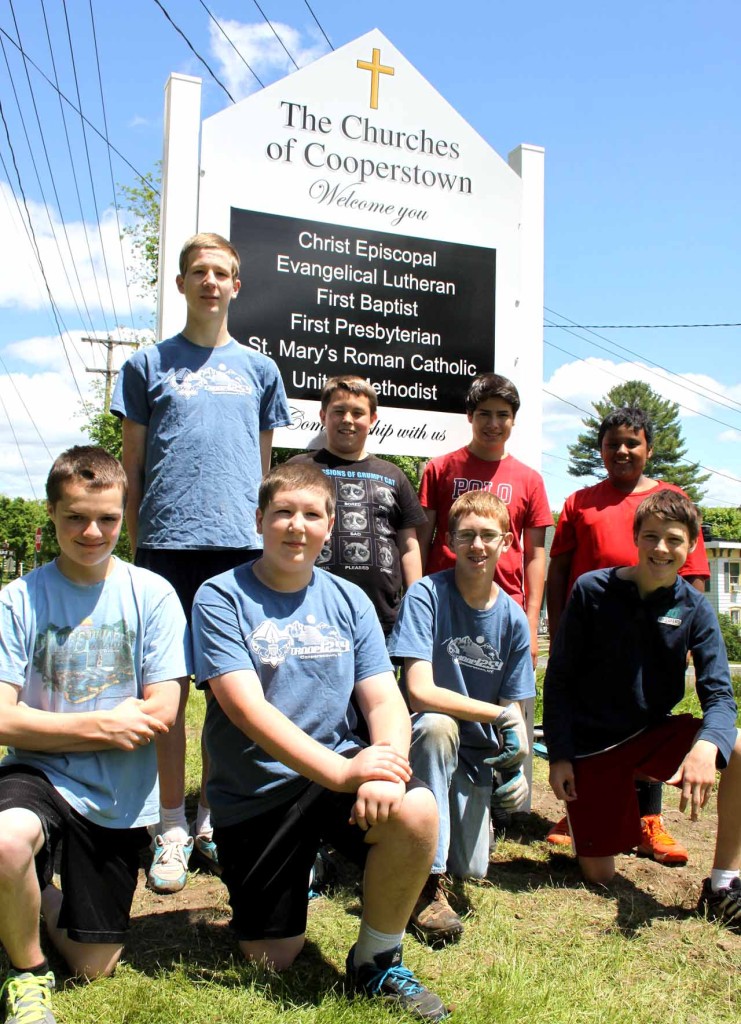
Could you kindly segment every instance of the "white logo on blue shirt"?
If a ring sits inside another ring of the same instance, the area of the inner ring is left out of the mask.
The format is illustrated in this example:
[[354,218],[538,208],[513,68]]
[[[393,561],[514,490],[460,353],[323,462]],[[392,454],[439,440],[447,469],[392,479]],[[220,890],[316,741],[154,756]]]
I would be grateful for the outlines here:
[[195,371],[187,368],[174,370],[165,377],[165,384],[169,384],[179,395],[185,398],[191,398],[201,392],[206,392],[219,395],[228,394],[240,396],[252,394],[253,388],[247,380],[232,369],[227,368],[225,364],[221,363],[216,367],[205,367]]
[[313,615],[307,615],[305,623],[295,620],[282,629],[270,620],[263,621],[247,638],[249,647],[257,656],[262,664],[268,665],[274,668],[285,662],[288,657],[309,658],[336,657],[350,650],[350,641],[341,637],[337,629],[326,623],[317,623]]
[[457,664],[490,673],[501,671],[503,663],[496,649],[488,642],[484,636],[477,636],[474,641],[470,636],[446,639],[443,643],[452,660]]

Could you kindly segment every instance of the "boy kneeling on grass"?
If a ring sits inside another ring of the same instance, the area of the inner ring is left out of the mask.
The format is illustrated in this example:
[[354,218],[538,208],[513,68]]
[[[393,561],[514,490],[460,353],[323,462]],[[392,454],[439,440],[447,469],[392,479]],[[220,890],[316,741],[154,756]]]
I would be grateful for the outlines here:
[[[440,833],[432,869],[414,909],[410,923],[419,936],[436,945],[459,938],[463,924],[448,902],[443,881],[446,872],[458,877],[486,877],[489,859],[490,801],[508,811],[517,810],[528,798],[528,784],[520,766],[529,751],[525,724],[516,702],[535,696],[528,623],[523,609],[494,582],[494,573],[501,556],[513,542],[507,505],[488,491],[472,490],[459,497],[450,509],[446,542],[456,555],[455,566],[415,582],[405,596],[389,645],[390,654],[405,659],[407,692],[413,712],[411,763],[414,774],[428,784],[436,797],[440,819]],[[492,797],[493,769],[501,770],[502,780]]]
[[[184,613],[172,586],[157,575],[112,557],[121,530],[127,478],[119,462],[99,447],[74,447],[55,460],[47,482],[48,515],[54,524],[61,553],[57,559],[10,583],[0,594],[0,743],[9,747],[0,769],[0,939],[12,967],[1,991],[5,1024],[55,1024],[50,998],[55,982],[41,947],[39,917],[43,911],[47,934],[74,973],[89,978],[110,974],[121,954],[137,879],[140,850],[149,844],[147,827],[159,818],[155,740],[173,725],[190,668],[189,638]],[[61,842],[61,891],[52,884],[56,852]]]
[[[358,992],[390,1000],[425,1021],[438,1021],[449,1015],[441,1001],[402,966],[402,939],[409,916],[431,865],[439,822],[431,792],[411,776],[408,757],[411,727],[408,713],[398,689],[375,610],[360,588],[314,567],[334,523],[334,485],[315,465],[285,464],[275,468],[261,481],[256,525],[264,543],[262,556],[205,583],[195,596],[193,622],[197,683],[209,682],[215,698],[207,709],[205,732],[211,763],[208,793],[215,824],[214,836],[233,912],[233,922],[244,957],[279,970],[290,967],[305,943],[309,876],[319,845],[325,841],[365,867],[363,912],[357,944],[349,951],[346,964],[349,986]],[[368,725],[371,744],[364,747],[354,734],[353,692]]]
[[[700,527],[695,507],[684,495],[662,489],[643,500],[635,513],[634,536],[638,552],[638,565],[587,572],[576,581],[550,655],[544,686],[544,725],[550,763],[550,784],[556,796],[565,801],[575,851],[587,882],[608,883],[615,874],[615,855],[636,846],[640,837],[640,817],[634,783],[636,777],[668,782],[681,790],[680,811],[690,806],[692,821],[706,803],[720,768],[717,838],[712,873],[704,882],[697,910],[736,929],[741,925],[741,747],[727,657],[716,617],[704,597],[677,574],[696,544]],[[687,652],[692,652],[703,719],[670,713],[684,696]]]

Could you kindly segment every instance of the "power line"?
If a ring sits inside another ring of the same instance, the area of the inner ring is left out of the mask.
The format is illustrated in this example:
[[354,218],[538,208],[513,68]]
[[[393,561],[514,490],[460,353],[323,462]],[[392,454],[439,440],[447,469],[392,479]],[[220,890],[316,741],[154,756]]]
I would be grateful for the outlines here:
[[152,181],[146,175],[141,173],[95,125],[87,119],[83,113],[59,88],[11,36],[0,26],[0,34],[6,38],[24,57],[28,62],[45,80],[71,108],[76,114],[80,116],[87,126],[100,137],[113,152],[133,171],[135,175],[157,195],[160,196],[160,191]]
[[[129,288],[129,283],[124,252],[118,205],[110,149],[106,149],[116,222],[117,233],[126,294],[132,328],[135,329],[134,317]],[[94,46],[103,122],[106,135],[108,135],[108,127],[97,39],[92,1],[89,0],[89,7]]]
[[305,4],[315,21],[326,41],[332,50],[334,51],[334,48],[330,40],[322,26],[308,1],[309,0],[304,0]]
[[[573,326],[582,329],[619,329],[626,330],[649,329],[684,329],[707,328],[730,328],[741,327],[741,323],[721,322],[715,323],[682,323],[660,324],[598,324],[586,325],[573,323]],[[564,329],[564,325],[550,324],[549,326]]]
[[25,472],[34,500],[36,500],[36,492],[26,463],[16,434],[10,417],[1,395],[0,396],[0,402],[15,444]]
[[226,87],[220,80],[207,62],[198,52],[183,31],[174,21],[163,5],[159,0],[153,0],[173,27],[183,39],[188,47],[207,70],[216,83],[219,85],[233,103],[237,102]]
[[253,2],[264,19],[270,28],[273,34],[293,64],[296,70],[298,70],[299,66],[289,51],[281,38],[278,34],[271,22],[265,14],[257,0],[253,0]]
[[224,28],[204,2],[204,0],[199,0],[201,5],[228,42],[257,81],[261,88],[265,87],[263,83],[255,71],[246,60],[241,52],[226,32]]
[[[705,391],[712,401],[716,402],[720,406],[724,406],[727,410],[736,405],[741,411],[741,403],[732,398],[726,399],[725,395],[718,395],[717,391],[707,387],[703,384],[694,381],[695,387],[690,386],[680,374],[666,367],[642,354],[617,343],[610,338],[606,338],[602,335],[591,331],[590,334],[593,334],[602,341],[606,341],[608,345],[612,345],[612,348],[607,348],[603,345],[599,345],[597,342],[576,333],[574,327],[567,327],[563,324],[554,324],[552,322],[546,326],[557,327],[569,334],[571,334],[580,341],[585,341],[588,345],[592,345],[611,355],[616,355],[615,348],[634,356],[641,361],[643,365],[648,365],[663,371],[673,378],[678,378],[673,382],[687,391],[691,391],[699,397],[704,397],[695,389],[700,387],[700,390]],[[569,317],[557,312],[550,308],[549,311],[571,323]],[[656,374],[658,378],[662,374]],[[546,343],[551,345],[551,342]],[[663,379],[668,381],[668,378]]]

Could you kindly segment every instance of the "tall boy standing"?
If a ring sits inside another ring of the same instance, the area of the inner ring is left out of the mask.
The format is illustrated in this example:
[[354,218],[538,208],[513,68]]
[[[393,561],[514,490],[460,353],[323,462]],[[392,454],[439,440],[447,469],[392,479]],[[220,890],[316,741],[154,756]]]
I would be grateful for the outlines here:
[[[90,978],[111,973],[121,954],[137,877],[139,852],[149,838],[145,827],[158,819],[156,756],[150,743],[172,726],[190,665],[186,622],[177,597],[168,583],[153,574],[115,559],[112,554],[123,523],[126,480],[122,465],[100,448],[79,446],[62,454],[54,463],[47,482],[48,514],[54,525],[61,552],[56,560],[9,584],[0,595],[0,743],[9,748],[0,768],[0,939],[12,966],[1,992],[7,1024],[55,1024],[50,1000],[55,981],[40,944],[39,917],[42,907],[48,935],[74,973]],[[56,853],[61,841],[61,891],[51,883]]]
[[[654,480],[645,475],[646,465],[653,452],[653,427],[647,414],[639,407],[624,407],[610,412],[600,424],[597,440],[608,477],[596,485],[578,490],[566,499],[552,544],[546,591],[550,634],[555,637],[568,597],[577,578],[587,571],[635,563],[637,555],[633,533],[635,511],[646,496],[663,489],[684,493],[674,485]],[[641,780],[637,785],[643,833],[637,852],[668,865],[684,865],[688,859],[688,851],[667,830],[662,817],[662,785]],[[709,570],[701,533],[679,574],[702,594]],[[565,817],[550,829],[547,839],[553,845],[570,845],[571,840]]]
[[[140,349],[123,365],[110,409],[123,419],[123,460],[129,483],[126,519],[136,563],[163,575],[175,588],[189,620],[196,588],[207,578],[243,562],[261,548],[253,526],[259,479],[269,469],[273,428],[291,423],[282,381],[274,361],[243,346],[230,337],[227,326],[228,308],[240,293],[239,255],[229,241],[218,235],[202,233],[187,240],[181,252],[177,287],[186,300],[187,316],[183,332],[157,345]],[[184,806],[185,710],[183,705],[175,728],[158,745],[162,807],[162,836],[158,837],[148,885],[159,892],[173,892],[183,888],[194,840],[189,838]],[[204,756],[200,804],[194,830],[195,843],[201,854],[213,861],[217,858],[205,796],[208,765]]]
[[392,463],[368,454],[365,447],[369,431],[377,419],[377,398],[375,390],[366,380],[355,375],[329,378],[322,389],[320,419],[326,433],[326,446],[322,449],[295,456],[289,463],[311,463],[320,467],[334,485],[336,500],[335,530],[321,553],[317,565],[360,586],[374,604],[384,633],[388,636],[396,620],[403,587],[407,588],[423,575],[416,529],[426,518],[412,487],[404,473]]
[[486,877],[489,858],[490,803],[494,768],[501,771],[503,784],[494,791],[495,806],[514,811],[526,801],[529,787],[519,766],[528,754],[527,729],[516,702],[535,696],[527,620],[521,608],[494,581],[495,568],[512,543],[507,507],[490,492],[478,490],[465,493],[451,506],[446,542],[456,554],[455,567],[423,578],[407,591],[389,645],[390,654],[405,658],[407,691],[413,712],[411,762],[414,773],[429,785],[435,796],[440,817],[440,833],[431,872],[414,909],[411,921],[418,933],[435,944],[459,937],[464,927],[447,900],[443,882],[446,871],[458,877]]
[[[304,945],[308,898],[307,883],[318,845],[325,840],[365,865],[363,914],[357,942],[347,957],[348,980],[356,990],[389,999],[426,1021],[448,1016],[442,1002],[401,965],[401,943],[407,920],[430,865],[437,836],[437,814],[432,793],[411,778],[408,763],[410,721],[393,674],[374,608],[359,588],[313,566],[333,526],[334,487],[314,465],[283,465],[274,468],[261,483],[257,526],[265,544],[260,558],[204,583],[196,597],[193,614],[197,680],[209,682],[215,698],[208,708],[205,733],[212,762],[209,790],[219,850],[240,948],[246,958],[283,970],[291,965]],[[353,691],[369,726],[371,745],[364,748],[354,735],[350,698]]]
[[[565,801],[576,853],[587,881],[606,884],[615,873],[615,855],[640,842],[640,815],[634,784],[637,775],[665,781],[681,789],[680,810],[690,807],[693,821],[710,796],[718,768],[722,770],[718,801],[718,828],[712,874],[703,883],[698,910],[732,927],[741,927],[741,735],[736,727],[736,710],[728,663],[717,619],[705,599],[678,574],[698,540],[700,523],[693,504],[684,496],[663,488],[644,499],[635,513],[634,537],[638,552],[637,565],[588,572],[576,581],[550,655],[544,687],[544,724],[550,762],[550,782],[556,797]],[[692,652],[703,719],[670,713],[684,695],[687,651]]]
[[495,580],[525,611],[529,623],[532,664],[537,664],[537,634],[545,580],[545,530],[554,523],[543,482],[539,474],[508,454],[506,449],[520,405],[518,390],[509,379],[494,373],[484,373],[474,380],[465,398],[466,413],[472,428],[472,439],[466,447],[429,461],[420,484],[420,499],[428,520],[418,531],[425,573],[432,573],[454,566],[455,553],[446,542],[449,510],[456,498],[471,490],[489,490],[503,501],[509,513],[513,543],[498,562]]

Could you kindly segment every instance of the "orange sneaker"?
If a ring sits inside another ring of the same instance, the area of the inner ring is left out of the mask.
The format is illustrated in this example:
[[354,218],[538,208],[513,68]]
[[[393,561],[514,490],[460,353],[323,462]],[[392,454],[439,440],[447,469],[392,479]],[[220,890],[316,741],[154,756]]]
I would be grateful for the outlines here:
[[552,826],[546,837],[546,841],[551,844],[558,846],[571,846],[572,840],[568,824],[568,819],[565,817]]
[[637,848],[637,852],[639,856],[649,857],[660,863],[675,866],[681,866],[687,863],[689,856],[687,849],[683,846],[668,833],[664,825],[663,817],[659,814],[645,816],[641,818],[641,828],[642,834],[641,841]]

